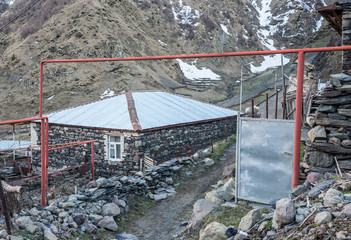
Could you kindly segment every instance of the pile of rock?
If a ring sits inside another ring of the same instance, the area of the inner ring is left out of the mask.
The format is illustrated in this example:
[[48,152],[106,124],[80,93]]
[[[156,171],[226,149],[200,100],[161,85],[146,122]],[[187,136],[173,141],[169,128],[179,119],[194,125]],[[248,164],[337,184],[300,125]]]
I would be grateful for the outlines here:
[[[74,194],[49,201],[49,206],[45,207],[35,207],[23,210],[17,215],[15,215],[14,227],[18,229],[23,229],[34,235],[48,239],[64,239],[69,237],[73,232],[81,234],[87,233],[90,234],[105,229],[117,232],[118,228],[115,217],[130,210],[125,200],[133,194],[148,196],[156,201],[164,199],[176,193],[173,187],[175,184],[174,179],[180,177],[179,171],[188,170],[201,162],[197,154],[193,158],[187,157],[173,159],[158,166],[154,166],[148,169],[144,172],[139,172],[132,176],[113,176],[109,178],[100,177],[95,181],[91,181]],[[6,238],[6,231],[1,231],[0,238]],[[118,238],[117,234],[117,239],[129,239],[127,238]],[[131,239],[136,239],[131,235]],[[191,175],[191,172],[185,172]]]
[[305,157],[304,155],[305,162],[302,166],[306,172],[310,171],[325,172],[329,171],[334,173],[336,165],[335,162],[338,161],[338,164],[341,170],[351,170],[351,94],[351,76],[344,74],[333,74],[331,79],[324,89],[315,96],[312,102],[311,115],[307,117],[306,123],[312,128],[308,133],[308,138],[306,142],[307,147]]
[[[220,204],[204,199],[197,201],[194,206],[192,222],[190,226],[195,229],[202,227],[199,233],[200,240],[215,239],[249,239],[253,238],[258,239],[290,239],[293,237],[296,239],[351,239],[351,194],[342,192],[351,191],[351,174],[344,174],[343,178],[327,173],[323,175],[316,172],[309,174],[305,183],[295,188],[293,194],[292,198],[284,198],[277,201],[272,201],[271,206],[264,207],[260,206],[255,206],[247,215],[242,218],[238,227],[230,226],[226,226],[218,222],[212,222],[205,226],[201,226],[203,218],[208,214],[212,214]],[[220,206],[229,206],[236,207],[235,203],[227,202]]]

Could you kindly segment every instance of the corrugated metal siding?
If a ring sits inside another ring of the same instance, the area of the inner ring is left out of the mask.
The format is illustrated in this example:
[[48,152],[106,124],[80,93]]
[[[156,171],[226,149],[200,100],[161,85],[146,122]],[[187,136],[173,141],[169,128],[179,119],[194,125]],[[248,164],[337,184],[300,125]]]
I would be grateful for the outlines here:
[[31,141],[20,141],[20,144],[18,140],[17,141],[9,140],[0,140],[0,150],[2,150],[18,148],[30,147],[31,145]]
[[122,94],[117,96],[105,99],[73,108],[60,111],[53,113],[48,115],[49,119],[49,123],[54,123],[67,125],[92,127],[103,128],[119,129],[128,130],[134,130],[130,120],[126,98],[124,94]]
[[190,99],[180,96],[163,92],[134,92],[133,96],[138,117],[142,128],[146,129],[191,122],[201,121],[220,118],[228,117],[236,115],[235,111],[219,107],[209,104]]
[[[142,129],[147,129],[179,124],[229,117],[236,115],[235,111],[219,107],[209,104],[190,99],[176,95],[163,92],[133,92],[133,96],[136,110]],[[56,112],[48,115],[49,119],[49,123],[54,123],[67,125],[92,127],[125,130],[133,130],[127,104],[126,96],[124,94],[99,101],[69,109]]]

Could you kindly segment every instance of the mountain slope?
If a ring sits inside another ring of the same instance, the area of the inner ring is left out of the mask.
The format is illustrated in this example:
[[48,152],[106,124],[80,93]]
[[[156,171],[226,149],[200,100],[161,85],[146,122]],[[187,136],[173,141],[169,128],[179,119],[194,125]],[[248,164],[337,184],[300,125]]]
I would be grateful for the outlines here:
[[[38,92],[39,62],[43,59],[54,59],[128,57],[225,52],[261,50],[277,48],[297,48],[307,46],[311,47],[322,43],[337,45],[337,38],[325,40],[330,34],[327,26],[321,27],[320,16],[312,9],[325,3],[320,0],[315,0],[308,4],[298,1],[259,0],[253,1],[242,0],[234,1],[225,0],[221,1],[209,0],[205,1],[135,0],[78,0],[74,1],[68,0],[17,0],[2,17],[0,22],[6,25],[0,34],[0,101],[3,106],[0,110],[0,120],[30,116],[38,113]],[[45,66],[44,101],[45,112],[51,111],[79,104],[99,98],[108,89],[114,92],[137,90],[162,89],[192,96],[201,100],[218,102],[238,93],[238,89],[233,80],[239,78],[241,65],[246,62],[254,61],[256,68],[260,67],[263,57],[232,57],[234,58],[196,59],[180,61],[172,60],[160,61],[63,64],[49,64]],[[206,79],[197,79],[190,72],[203,73]],[[262,66],[272,66],[272,60],[266,59]],[[286,62],[295,57],[286,55]],[[319,62],[323,68],[325,59]],[[251,65],[251,70],[255,71],[255,67]]]

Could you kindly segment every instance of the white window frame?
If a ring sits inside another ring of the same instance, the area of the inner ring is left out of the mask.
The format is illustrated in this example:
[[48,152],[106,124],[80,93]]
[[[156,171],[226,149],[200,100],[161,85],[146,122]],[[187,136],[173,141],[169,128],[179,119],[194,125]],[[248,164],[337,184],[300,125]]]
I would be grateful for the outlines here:
[[[124,140],[122,135],[107,135],[107,159],[111,161],[121,161],[123,160],[122,156],[123,150],[123,142]],[[111,150],[111,145],[115,146],[114,147],[115,155],[116,156],[115,158],[111,158],[111,154],[110,156]],[[111,137],[119,137],[120,139],[120,141],[118,142],[111,142]],[[116,150],[118,145],[119,145],[120,151],[120,155],[121,156],[117,157],[117,152]]]

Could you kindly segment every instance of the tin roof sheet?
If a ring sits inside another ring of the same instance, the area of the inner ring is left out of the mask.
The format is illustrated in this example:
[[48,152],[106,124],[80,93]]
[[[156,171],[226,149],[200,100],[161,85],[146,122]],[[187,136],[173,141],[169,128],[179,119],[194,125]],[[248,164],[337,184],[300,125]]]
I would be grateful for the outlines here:
[[[194,100],[165,92],[156,91],[154,92],[133,92],[132,94],[134,101],[136,112],[141,126],[143,130],[152,128],[156,128],[179,124],[184,124],[194,122],[230,117],[236,115],[236,111],[220,107],[210,104]],[[125,94],[115,96],[73,108],[56,112],[48,115],[50,123],[78,126],[125,130],[134,130],[131,121]]]
[[31,145],[31,141],[22,141],[14,140],[16,141],[10,140],[0,140],[0,150],[4,150],[11,149],[19,148],[30,147]]

